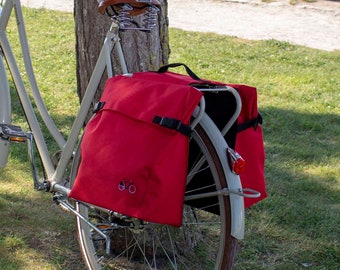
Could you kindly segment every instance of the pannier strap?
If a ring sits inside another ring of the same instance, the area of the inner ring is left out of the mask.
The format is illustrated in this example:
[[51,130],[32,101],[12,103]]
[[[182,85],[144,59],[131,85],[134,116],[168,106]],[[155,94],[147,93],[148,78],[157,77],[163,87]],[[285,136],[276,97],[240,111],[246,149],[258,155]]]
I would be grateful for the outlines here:
[[164,127],[177,131],[188,137],[190,137],[192,132],[192,130],[190,126],[185,124],[179,120],[177,119],[165,117],[157,116],[155,116],[152,122],[161,126]]
[[246,122],[241,124],[238,124],[237,132],[240,132],[245,130],[251,127],[253,127],[255,131],[260,123],[262,126],[262,117],[260,113],[259,112],[257,117]]

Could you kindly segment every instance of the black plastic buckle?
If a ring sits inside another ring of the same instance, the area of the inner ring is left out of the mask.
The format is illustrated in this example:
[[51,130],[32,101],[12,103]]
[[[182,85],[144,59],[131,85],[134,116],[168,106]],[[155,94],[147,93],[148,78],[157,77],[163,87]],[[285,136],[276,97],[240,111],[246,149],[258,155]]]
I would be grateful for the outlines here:
[[192,132],[192,131],[191,127],[185,124],[179,120],[174,118],[163,117],[159,116],[155,116],[152,122],[166,128],[178,131],[179,132],[188,137],[190,137]]
[[94,113],[96,113],[104,107],[105,103],[106,102],[97,102],[94,107],[93,112]]

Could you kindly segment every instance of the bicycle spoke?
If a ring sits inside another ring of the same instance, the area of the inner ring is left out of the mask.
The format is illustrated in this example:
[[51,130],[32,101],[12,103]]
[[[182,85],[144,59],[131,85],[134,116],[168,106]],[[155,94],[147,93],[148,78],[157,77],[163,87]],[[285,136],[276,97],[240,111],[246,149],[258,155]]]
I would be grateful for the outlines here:
[[[222,260],[225,250],[231,244],[229,232],[225,232],[231,222],[226,220],[229,216],[229,210],[225,211],[225,196],[204,197],[205,192],[211,194],[222,188],[224,179],[223,170],[216,159],[212,146],[206,138],[195,137],[191,142],[197,144],[193,153],[195,158],[191,159],[185,196],[197,195],[203,199],[193,199],[185,202],[183,211],[182,226],[178,228],[166,225],[150,223],[101,209],[89,208],[83,205],[80,211],[83,215],[89,217],[92,223],[96,225],[111,238],[111,254],[107,255],[105,251],[105,242],[103,238],[94,233],[89,237],[86,229],[80,231],[80,237],[84,238],[82,248],[93,269],[145,270],[182,270],[201,269],[206,270],[221,269],[225,270],[228,260]],[[127,189],[132,185],[128,182],[122,182],[118,188]]]

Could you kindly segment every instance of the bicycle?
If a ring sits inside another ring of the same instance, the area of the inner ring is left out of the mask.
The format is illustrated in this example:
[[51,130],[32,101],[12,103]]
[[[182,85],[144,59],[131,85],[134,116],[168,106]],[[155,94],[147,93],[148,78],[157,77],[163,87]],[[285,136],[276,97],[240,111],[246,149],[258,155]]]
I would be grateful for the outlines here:
[[[199,269],[231,269],[233,265],[237,240],[243,238],[244,230],[244,212],[243,197],[256,197],[260,195],[255,191],[243,189],[238,175],[233,172],[232,165],[237,163],[239,156],[226,143],[223,137],[237,118],[241,107],[241,102],[236,90],[230,87],[216,88],[212,91],[229,91],[234,95],[237,102],[236,111],[221,132],[204,111],[204,97],[194,113],[191,125],[193,130],[190,146],[190,154],[196,156],[190,160],[187,180],[188,186],[195,181],[195,176],[206,171],[213,181],[206,186],[200,186],[196,189],[186,190],[182,227],[176,228],[165,225],[154,224],[105,209],[69,199],[68,196],[72,187],[81,159],[79,148],[83,127],[98,85],[106,68],[109,77],[114,76],[111,60],[108,56],[113,50],[117,51],[123,73],[128,73],[119,37],[119,30],[129,28],[129,17],[134,9],[133,4],[142,4],[151,16],[148,27],[152,27],[158,7],[154,5],[154,1],[121,1],[118,7],[110,4],[120,1],[101,1],[101,7],[112,20],[111,28],[107,33],[99,56],[81,105],[70,132],[66,141],[51,118],[40,94],[34,74],[29,52],[20,0],[4,0],[0,6],[0,168],[6,165],[10,142],[28,143],[29,158],[33,174],[33,185],[36,190],[47,191],[53,195],[53,201],[76,216],[76,225],[80,248],[86,266],[90,269]],[[6,27],[12,11],[15,13],[26,72],[35,104],[43,121],[60,149],[51,157],[42,131],[6,34]],[[10,72],[31,130],[27,132],[11,123],[11,108],[10,91],[5,63]],[[43,176],[41,181],[34,151],[37,148],[43,170]],[[119,186],[123,190],[134,191],[133,185],[127,181]],[[132,27],[136,30],[149,30],[146,28]],[[206,202],[202,205],[196,204],[200,200]],[[66,168],[71,167],[70,174]]]

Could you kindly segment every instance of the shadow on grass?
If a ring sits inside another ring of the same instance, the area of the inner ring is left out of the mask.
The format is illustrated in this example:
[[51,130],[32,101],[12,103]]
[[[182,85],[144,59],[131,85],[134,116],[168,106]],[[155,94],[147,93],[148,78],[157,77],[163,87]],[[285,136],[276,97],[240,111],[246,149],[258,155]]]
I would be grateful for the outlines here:
[[[74,221],[70,214],[66,214],[54,205],[51,200],[44,196],[38,196],[42,193],[35,193],[33,196],[25,194],[17,194],[16,190],[10,191],[1,189],[0,192],[0,213],[1,219],[0,223],[1,227],[0,236],[0,269],[64,269],[79,270],[84,268],[78,248],[75,233]],[[48,194],[50,198],[52,194]]]
[[[12,119],[12,124],[22,126],[24,131],[31,131],[26,120],[26,117],[16,91],[13,85],[11,87]],[[59,148],[51,134],[49,132],[47,128],[43,123],[43,121],[38,111],[35,107],[35,105],[33,105],[37,118],[41,128],[44,135],[45,142],[48,146],[51,155],[60,149]],[[21,144],[11,143],[10,148],[10,153],[13,158],[19,163],[23,163],[28,162],[28,150],[26,144]],[[51,113],[52,119],[60,130],[70,130],[72,126],[75,119],[76,115],[71,115],[65,114],[62,116]],[[36,148],[34,148],[36,162],[39,163],[39,159],[38,152]],[[67,134],[62,134],[66,141],[67,137]]]
[[268,198],[248,210],[247,225],[248,234],[242,244],[241,260],[237,269],[303,269],[307,265],[309,269],[328,269],[333,270],[340,269],[340,244],[338,240],[340,236],[340,191],[339,167],[340,157],[340,116],[335,114],[317,114],[312,112],[300,113],[293,111],[274,108],[261,109],[264,120],[264,133],[266,149],[266,174]]
[[[299,269],[304,262],[311,262],[312,266],[308,269],[340,269],[339,249],[340,229],[338,225],[340,209],[339,203],[340,199],[339,186],[340,116],[335,114],[321,114],[310,112],[303,113],[271,107],[260,109],[265,122],[263,123],[266,152],[266,174],[269,198],[248,210],[249,222],[246,228],[251,230],[251,235],[247,236],[243,248],[242,267],[236,269]],[[67,230],[56,236],[46,236],[46,232],[56,232],[55,221],[60,219],[58,210],[45,209],[46,205],[41,205],[35,200],[0,192],[0,213],[3,230],[0,236],[0,242],[9,234],[13,234],[24,240],[24,249],[31,248],[52,264],[61,265],[67,262],[68,258],[61,251],[71,242],[75,245],[74,235]],[[19,164],[27,161],[27,155],[26,146],[14,145],[12,155],[13,159]],[[1,261],[9,265],[13,264],[20,266],[21,261],[12,254],[11,250],[1,248]],[[0,172],[0,182],[12,182],[17,181],[10,171]],[[60,123],[71,123],[73,116],[65,116],[57,118]],[[44,224],[40,226],[38,232],[32,223],[43,219]],[[72,263],[66,269],[79,269],[76,263]],[[73,253],[69,256],[73,257],[81,263],[79,254]],[[52,213],[47,216],[40,217],[41,212]],[[18,170],[26,171],[29,167],[22,166]],[[20,115],[20,109],[16,109],[15,113]],[[249,263],[247,257],[252,258]],[[29,210],[31,214],[25,214]]]

